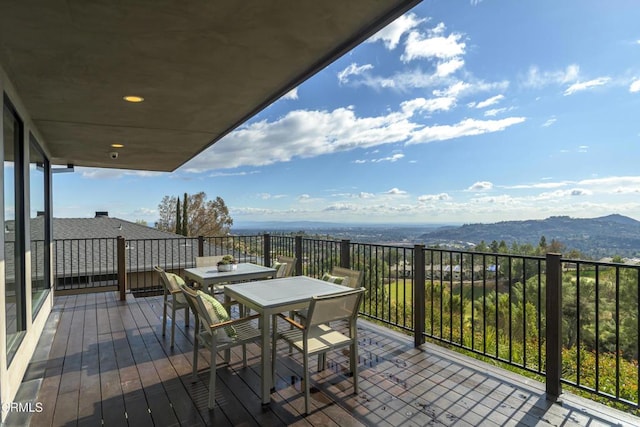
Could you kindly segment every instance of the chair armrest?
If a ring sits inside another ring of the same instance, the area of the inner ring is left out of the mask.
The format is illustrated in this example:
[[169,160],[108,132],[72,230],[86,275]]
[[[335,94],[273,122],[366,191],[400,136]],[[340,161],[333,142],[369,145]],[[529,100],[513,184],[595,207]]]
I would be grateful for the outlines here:
[[213,330],[223,327],[237,324],[246,322],[261,317],[260,313],[255,315],[253,315],[236,319],[230,320],[223,322],[212,324],[209,327]]
[[291,325],[301,330],[304,330],[305,328],[304,326],[289,317],[286,316],[280,313],[277,315]]

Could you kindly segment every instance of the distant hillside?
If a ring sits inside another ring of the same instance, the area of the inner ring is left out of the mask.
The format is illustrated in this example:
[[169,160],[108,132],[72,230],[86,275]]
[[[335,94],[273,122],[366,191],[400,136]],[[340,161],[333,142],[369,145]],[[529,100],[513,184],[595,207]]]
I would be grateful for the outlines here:
[[509,245],[514,242],[521,244],[529,243],[535,246],[539,243],[541,236],[544,236],[548,244],[553,238],[564,244],[567,250],[576,249],[588,256],[595,258],[618,255],[626,257],[636,256],[640,255],[640,221],[617,214],[596,218],[571,218],[567,216],[556,216],[541,220],[507,221],[490,224],[468,224],[458,227],[449,227],[422,234],[418,240],[427,245],[440,244],[446,246],[467,247],[478,243],[483,240],[488,244],[495,240],[499,242],[503,240]]

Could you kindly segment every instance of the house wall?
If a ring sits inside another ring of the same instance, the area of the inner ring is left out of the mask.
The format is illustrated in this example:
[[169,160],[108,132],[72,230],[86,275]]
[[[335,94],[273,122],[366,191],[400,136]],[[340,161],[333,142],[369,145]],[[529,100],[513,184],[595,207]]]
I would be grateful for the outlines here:
[[[24,256],[26,268],[23,278],[24,283],[25,313],[26,321],[24,325],[25,332],[13,358],[9,364],[7,357],[7,337],[5,324],[6,314],[6,303],[5,262],[7,258],[5,252],[5,233],[0,233],[0,280],[0,350],[0,400],[2,404],[2,421],[6,416],[9,405],[14,399],[51,310],[53,302],[52,292],[48,292],[35,318],[32,314],[31,287],[31,255],[30,240],[31,233],[30,226],[29,155],[29,135],[33,134],[44,151],[47,158],[52,158],[46,146],[46,141],[42,138],[4,69],[0,63],[0,94],[6,94],[24,125],[24,131],[22,141],[25,152],[23,168],[24,173],[19,177],[24,183],[24,193],[18,196],[23,198],[25,205],[22,217],[25,228],[25,239]],[[0,150],[3,161],[1,166],[4,177],[4,148],[3,115],[0,115]],[[5,203],[4,185],[0,191],[0,203],[4,207],[0,212],[0,218],[3,225],[5,224],[4,204]],[[49,198],[49,216],[52,211],[51,202]],[[50,267],[47,275],[52,279],[52,272]]]

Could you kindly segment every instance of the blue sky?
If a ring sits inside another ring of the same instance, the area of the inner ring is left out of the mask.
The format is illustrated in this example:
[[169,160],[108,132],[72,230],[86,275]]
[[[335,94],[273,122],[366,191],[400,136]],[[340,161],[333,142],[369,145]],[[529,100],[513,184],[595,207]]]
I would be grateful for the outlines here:
[[640,4],[634,0],[588,1],[451,1],[425,1],[173,173],[165,173],[77,168],[75,173],[54,175],[54,217],[88,217],[100,209],[122,219],[155,221],[162,196],[204,191],[210,198],[223,197],[235,222],[309,220],[384,223],[462,223],[545,218],[556,214],[590,218],[617,212],[640,220]]

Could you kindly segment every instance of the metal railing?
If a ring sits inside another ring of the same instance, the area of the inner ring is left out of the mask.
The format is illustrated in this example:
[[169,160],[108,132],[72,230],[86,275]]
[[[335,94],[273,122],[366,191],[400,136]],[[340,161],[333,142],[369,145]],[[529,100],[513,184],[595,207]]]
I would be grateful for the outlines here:
[[[153,264],[178,273],[194,265],[195,256],[233,254],[238,260],[267,265],[280,254],[297,258],[296,273],[319,277],[336,265],[363,271],[366,292],[360,311],[362,316],[413,335],[416,346],[427,340],[444,344],[543,377],[550,397],[560,395],[562,383],[603,399],[639,409],[640,370],[638,366],[640,318],[640,266],[567,259],[551,254],[545,257],[473,252],[428,248],[356,243],[348,241],[264,234],[266,235],[131,240],[99,239],[54,241],[56,290],[74,290],[90,288],[110,290],[121,281],[136,295],[160,290],[158,279],[152,272]],[[123,262],[123,272],[116,271],[120,258]]]
[[54,289],[60,294],[66,292],[75,292],[88,289],[102,291],[118,289],[117,270],[117,247],[115,238],[89,238],[87,239],[62,239],[53,241]]

